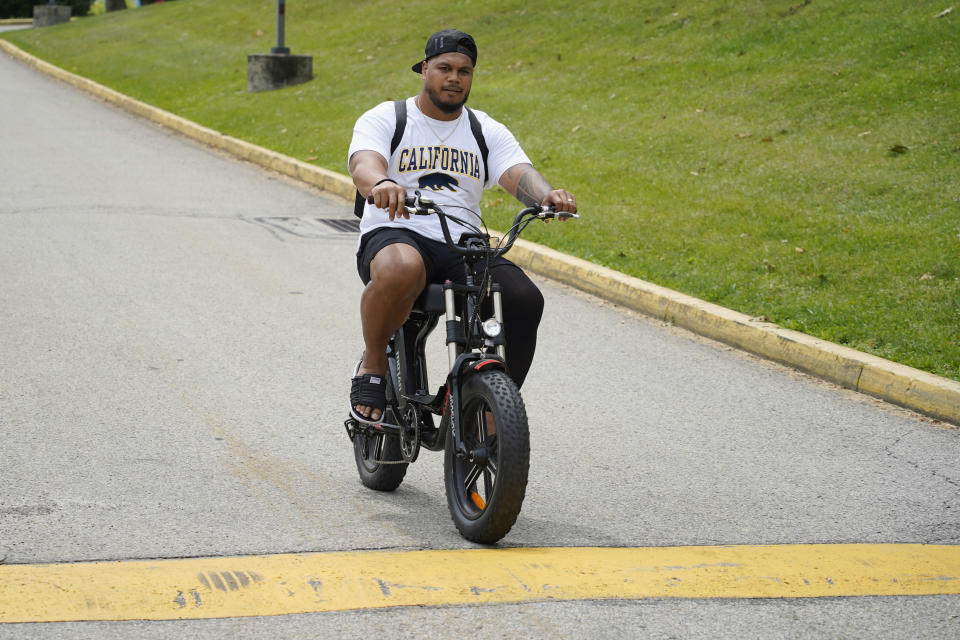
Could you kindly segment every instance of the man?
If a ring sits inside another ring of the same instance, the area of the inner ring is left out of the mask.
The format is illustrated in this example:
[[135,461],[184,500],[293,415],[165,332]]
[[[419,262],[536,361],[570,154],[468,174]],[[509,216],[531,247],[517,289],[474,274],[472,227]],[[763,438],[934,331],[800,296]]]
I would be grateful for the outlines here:
[[[498,184],[526,205],[553,205],[560,211],[577,212],[574,194],[553,187],[535,170],[509,130],[482,112],[465,110],[477,59],[477,47],[472,36],[450,28],[433,34],[426,44],[424,59],[411,68],[424,76],[420,94],[405,101],[406,121],[396,149],[390,149],[400,116],[393,103],[384,102],[358,118],[349,150],[349,169],[361,198],[374,200],[363,209],[357,260],[360,275],[366,286],[361,298],[361,317],[365,351],[351,387],[351,403],[356,413],[370,421],[380,420],[385,404],[386,347],[392,334],[404,323],[415,301],[427,282],[463,281],[462,260],[445,245],[437,216],[408,216],[403,207],[406,196],[419,189],[449,212],[479,225],[479,205],[483,188]],[[511,378],[521,386],[532,361],[544,299],[537,288],[520,269],[502,257],[490,265],[490,278],[501,285],[507,333],[506,355]],[[466,229],[451,224],[454,239]],[[485,158],[480,141],[489,149]]]

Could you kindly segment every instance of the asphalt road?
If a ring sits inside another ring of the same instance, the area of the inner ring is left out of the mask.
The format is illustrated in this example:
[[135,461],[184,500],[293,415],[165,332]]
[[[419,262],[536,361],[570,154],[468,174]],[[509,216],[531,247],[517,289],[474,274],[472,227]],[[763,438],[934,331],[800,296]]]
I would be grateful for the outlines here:
[[[361,286],[352,263],[356,238],[321,221],[351,218],[351,204],[217,154],[105,106],[0,55],[0,563],[41,563],[343,550],[471,548],[457,534],[446,512],[439,455],[424,453],[395,495],[376,494],[360,487],[343,423],[351,366],[359,353],[358,300]],[[523,392],[532,424],[531,478],[524,510],[504,546],[645,546],[816,543],[960,543],[960,432],[622,310],[553,283],[540,280],[547,302],[538,355]],[[469,607],[432,607],[183,622],[118,622],[0,625],[0,638],[73,637],[313,637],[383,633],[437,637],[472,634],[496,637],[960,637],[960,596],[779,600],[671,600],[547,602]],[[552,227],[556,233],[577,233],[571,223]]]

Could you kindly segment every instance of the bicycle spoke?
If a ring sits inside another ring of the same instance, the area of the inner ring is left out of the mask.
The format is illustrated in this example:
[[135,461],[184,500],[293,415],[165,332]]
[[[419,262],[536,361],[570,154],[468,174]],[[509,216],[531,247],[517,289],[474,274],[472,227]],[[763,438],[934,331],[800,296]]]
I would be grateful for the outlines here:
[[487,435],[486,431],[487,429],[486,412],[483,406],[480,406],[477,410],[476,420],[477,426],[477,440],[479,444],[483,444]]
[[464,478],[464,488],[469,491],[476,482],[485,469],[478,465],[472,465],[469,471]]

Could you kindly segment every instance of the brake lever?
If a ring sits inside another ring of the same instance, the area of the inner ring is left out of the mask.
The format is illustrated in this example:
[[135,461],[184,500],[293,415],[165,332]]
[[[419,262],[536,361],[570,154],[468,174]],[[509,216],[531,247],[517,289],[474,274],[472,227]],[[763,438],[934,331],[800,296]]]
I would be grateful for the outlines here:
[[553,205],[547,207],[543,207],[540,213],[536,217],[544,221],[548,221],[555,218],[560,220],[571,219],[569,218],[579,219],[579,214],[570,212],[556,211]]

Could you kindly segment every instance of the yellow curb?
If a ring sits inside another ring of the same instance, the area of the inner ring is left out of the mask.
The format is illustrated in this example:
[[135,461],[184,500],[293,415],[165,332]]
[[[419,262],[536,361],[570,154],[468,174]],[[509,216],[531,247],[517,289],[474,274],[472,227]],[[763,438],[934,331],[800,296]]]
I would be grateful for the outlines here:
[[[511,252],[511,259],[525,268],[616,303],[766,358],[780,362],[849,388],[960,426],[960,383],[768,323],[755,321],[748,316],[618,272],[528,241],[519,240]],[[223,134],[137,100],[43,61],[0,38],[0,48],[23,62],[119,107],[240,158],[308,183],[349,200],[353,200],[355,188],[350,178]]]
[[944,595],[960,594],[960,546],[901,544],[808,545],[615,548],[541,548],[305,553],[255,556],[0,566],[0,623],[51,622],[105,620],[172,620],[277,615],[409,606],[474,605],[512,602],[668,598],[795,598]]
[[[0,26],[30,25],[34,24],[34,20],[31,18],[10,18],[8,19],[0,19]],[[71,16],[70,21],[76,21],[80,18],[77,16]]]
[[511,259],[529,269],[624,306],[766,358],[783,363],[847,387],[955,424],[960,424],[960,383],[766,322],[757,321],[745,315],[536,244],[519,240],[511,252]]

